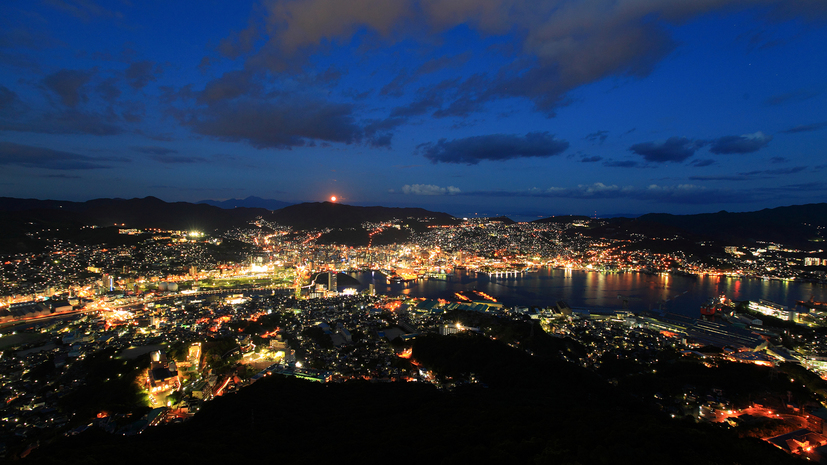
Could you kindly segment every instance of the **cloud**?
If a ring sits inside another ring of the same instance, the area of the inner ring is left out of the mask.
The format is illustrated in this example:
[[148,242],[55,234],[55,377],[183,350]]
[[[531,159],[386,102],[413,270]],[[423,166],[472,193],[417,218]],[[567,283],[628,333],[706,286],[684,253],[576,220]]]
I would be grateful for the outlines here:
[[32,146],[23,145],[9,142],[0,142],[0,165],[14,165],[32,168],[38,168],[54,170],[81,170],[109,168],[110,166],[102,162],[117,160],[110,158],[96,158],[73,153]]
[[427,61],[412,72],[404,69],[397,74],[392,81],[381,88],[379,94],[396,97],[402,96],[410,85],[423,75],[430,74],[445,68],[458,68],[465,64],[471,57],[471,52],[468,51],[461,54],[452,56],[440,56]]
[[363,131],[355,120],[353,106],[349,104],[342,104],[321,100],[307,100],[295,98],[268,101],[244,99],[216,102],[205,109],[201,109],[179,116],[182,124],[190,126],[196,133],[228,141],[244,141],[257,148],[269,148],[286,149],[305,145],[314,140],[351,144],[362,141]]
[[468,62],[472,55],[470,51],[465,52],[457,55],[449,56],[439,56],[423,63],[418,69],[414,71],[413,75],[418,76],[432,73],[448,67],[454,68],[458,68]]
[[789,160],[784,157],[771,157],[770,159],[771,163],[776,164],[785,163],[789,161]]
[[716,154],[742,154],[755,152],[768,145],[773,137],[765,135],[761,132],[757,132],[752,134],[747,134],[739,136],[724,136],[713,141],[709,151]]
[[823,128],[827,126],[827,122],[821,122],[819,123],[815,123],[793,127],[780,132],[784,133],[794,133],[815,131]]
[[453,186],[441,187],[429,184],[415,184],[411,185],[404,185],[402,188],[402,193],[410,195],[425,195],[429,196],[440,195],[455,195],[461,193],[460,189]]
[[254,73],[247,70],[237,70],[224,73],[222,76],[207,83],[203,91],[200,92],[197,97],[197,102],[207,104],[224,100],[234,99],[241,96],[257,96],[261,94],[262,90],[262,86],[256,81]]
[[559,155],[569,147],[568,141],[557,139],[547,132],[532,132],[524,136],[504,134],[495,134],[451,140],[442,139],[435,143],[427,143],[419,146],[425,157],[433,163],[450,163],[474,165],[483,160],[495,160],[500,161],[519,158],[536,157],[544,158]]
[[363,121],[364,127],[363,131],[368,144],[374,147],[390,147],[392,138],[392,130],[404,123],[404,119],[391,117],[383,120]]
[[609,131],[601,130],[589,134],[584,137],[584,139],[593,142],[599,141],[601,145],[608,137]]
[[11,107],[18,99],[17,94],[4,86],[0,85],[0,111]]
[[88,97],[82,92],[82,88],[88,83],[91,78],[93,73],[89,71],[63,69],[47,76],[43,80],[43,84],[60,98],[63,104],[69,107],[75,107],[80,103],[88,100]]
[[603,161],[603,165],[609,167],[632,168],[642,167],[642,165],[636,161],[627,160],[621,161],[609,160]]
[[60,112],[40,114],[32,112],[23,116],[11,118],[0,119],[0,130],[6,130],[54,134],[82,134],[102,136],[120,134],[123,128],[111,122],[116,116],[84,112],[69,108]]
[[748,181],[758,179],[770,179],[779,176],[798,173],[806,170],[807,166],[797,166],[797,167],[773,169],[767,170],[755,170],[747,172],[741,172],[736,174],[724,175],[693,176],[689,177],[690,180],[709,181]]
[[696,150],[702,146],[704,142],[689,139],[684,137],[671,137],[665,141],[639,143],[631,146],[629,150],[643,157],[646,161],[659,163],[670,162],[681,162],[690,157],[694,154]]
[[576,199],[596,199],[626,197],[630,196],[635,192],[635,188],[631,186],[608,185],[603,183],[598,182],[591,184],[583,184],[568,188],[560,187],[550,187],[545,189],[533,188],[525,190],[515,191],[482,191],[464,192],[463,195],[474,196],[515,197],[567,198]]
[[157,162],[167,164],[179,164],[202,163],[209,162],[206,158],[194,156],[187,156],[173,155],[169,153],[157,153],[149,155],[149,158]]
[[151,61],[141,61],[131,63],[129,67],[125,70],[124,75],[131,87],[137,90],[146,86],[149,82],[156,81],[162,71],[160,66]]
[[647,187],[644,191],[636,193],[638,198],[659,203],[688,204],[704,204],[730,202],[733,196],[728,193],[720,191],[710,192],[710,190],[702,186],[698,186],[691,184],[684,184],[673,186],[661,186],[653,184]]
[[166,155],[178,153],[178,151],[176,150],[155,146],[146,146],[144,147],[133,147],[133,151],[134,150],[141,153],[155,155]]
[[98,84],[95,88],[99,95],[106,101],[113,104],[122,93],[122,92],[116,85],[116,78],[109,78]]
[[591,163],[600,161],[603,158],[600,156],[592,156],[588,157],[582,157],[580,161],[584,163]]
[[48,174],[39,176],[40,177],[46,178],[65,179],[79,179],[82,177],[80,176],[75,175],[59,174]]
[[764,100],[764,104],[771,106],[781,105],[790,102],[799,102],[804,101],[819,95],[820,93],[801,89],[798,90],[782,94],[771,96]]
[[767,170],[757,170],[748,172],[740,173],[740,174],[745,176],[766,175],[772,176],[781,175],[794,174],[805,170],[808,168],[805,166],[799,166],[795,167],[787,168],[782,168]]
[[694,181],[746,181],[754,179],[750,177],[742,175],[700,175],[696,176],[691,176],[687,179]]
[[704,167],[712,165],[716,163],[716,161],[711,159],[706,159],[700,160],[696,159],[689,163],[691,165],[697,167]]
[[[362,53],[374,48],[402,43],[434,46],[422,38],[445,34],[462,25],[483,38],[506,38],[517,42],[507,48],[505,64],[454,97],[456,103],[445,100],[447,115],[454,115],[480,107],[489,100],[514,97],[532,101],[536,109],[549,115],[566,100],[566,94],[577,87],[613,76],[646,77],[661,60],[679,45],[671,36],[674,26],[715,11],[748,9],[756,5],[790,9],[789,4],[812,6],[814,2],[806,0],[733,0],[620,2],[609,0],[583,2],[514,0],[487,0],[480,2],[448,0],[353,0],[346,2],[330,0],[263,1],[263,6],[252,13],[247,27],[222,40],[217,50],[230,59],[244,58],[246,67],[276,74],[303,72],[315,52],[329,52],[332,48],[359,39]],[[414,72],[400,73],[385,91],[389,95],[398,95],[417,72],[426,73],[445,64],[435,60],[425,64]],[[776,13],[772,18],[782,20],[789,16]]]

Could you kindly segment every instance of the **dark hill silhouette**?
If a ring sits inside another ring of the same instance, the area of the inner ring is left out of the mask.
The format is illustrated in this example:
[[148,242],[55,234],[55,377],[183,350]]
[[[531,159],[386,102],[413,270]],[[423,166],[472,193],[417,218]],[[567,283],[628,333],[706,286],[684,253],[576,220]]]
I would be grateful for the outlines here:
[[243,208],[264,208],[271,211],[283,208],[294,204],[293,203],[270,199],[265,199],[254,196],[250,196],[244,199],[231,199],[223,201],[211,200],[202,200],[195,203],[200,204],[205,204],[214,206],[225,209]]
[[276,223],[298,229],[349,228],[356,228],[366,222],[384,222],[395,218],[408,221],[402,221],[415,229],[425,229],[428,225],[441,224],[449,224],[458,220],[447,213],[433,212],[420,208],[398,208],[375,206],[363,207],[327,202],[316,202],[314,203],[305,203],[289,206],[265,215],[265,218]]
[[[235,227],[245,227],[257,217],[263,217],[279,224],[300,229],[317,229],[330,228],[334,230],[325,241],[365,245],[368,241],[367,231],[360,228],[363,222],[378,223],[398,218],[415,230],[425,230],[428,225],[452,223],[459,220],[445,213],[432,212],[419,208],[362,207],[325,202],[293,205],[274,211],[262,208],[221,208],[212,205],[181,202],[166,202],[154,197],[126,199],[97,199],[84,202],[9,198],[4,196],[0,201],[0,216],[5,228],[0,238],[0,253],[12,253],[38,250],[43,246],[26,234],[44,229],[75,229],[88,225],[144,229],[153,228],[177,230],[197,230],[207,232],[222,232]],[[383,234],[389,238],[400,240],[407,239],[408,235]],[[335,235],[357,234],[359,238],[344,240]]]
[[496,217],[488,218],[489,221],[497,221],[502,223],[506,225],[511,225],[516,223],[515,221],[510,218],[506,216],[498,216],[500,217]]
[[586,216],[570,215],[564,215],[562,216],[555,216],[534,220],[533,219],[532,223],[572,223],[572,222],[589,220],[590,218]]
[[691,215],[649,214],[641,216],[637,220],[655,223],[680,229],[695,234],[734,244],[768,241],[800,246],[808,244],[811,239],[818,237],[817,227],[827,227],[827,203],[820,203],[773,208],[753,212],[733,213],[723,211],[714,213]]
[[162,456],[166,461],[194,463],[227,463],[271,461],[314,464],[333,460],[344,463],[423,463],[435,459],[440,463],[595,463],[629,464],[652,463],[689,464],[709,463],[792,464],[798,460],[758,439],[739,439],[729,430],[705,424],[675,420],[620,392],[593,373],[550,357],[530,357],[524,351],[478,337],[426,337],[414,341],[413,356],[435,372],[477,373],[489,387],[478,385],[461,387],[453,391],[440,391],[425,383],[368,383],[358,381],[323,385],[277,375],[207,403],[189,423],[149,428],[141,435],[129,438],[101,433],[96,427],[76,437],[61,437],[35,450],[26,460],[31,463],[85,464],[110,462],[113,458],[130,463],[148,463]]
[[200,230],[209,232],[229,229],[235,226],[240,226],[257,217],[267,214],[269,210],[261,209],[243,208],[228,210],[208,205],[179,202],[169,203],[154,197],[127,199],[98,199],[82,202],[24,199],[0,198],[0,210],[11,214],[10,218],[46,224],[55,222],[60,223],[96,225],[103,226],[121,225],[126,228],[154,228],[184,230]]

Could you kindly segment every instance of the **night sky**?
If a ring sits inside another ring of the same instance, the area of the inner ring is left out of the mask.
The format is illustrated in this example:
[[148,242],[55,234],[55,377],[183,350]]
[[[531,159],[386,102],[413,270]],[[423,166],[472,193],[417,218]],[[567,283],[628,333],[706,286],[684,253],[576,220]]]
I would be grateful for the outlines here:
[[827,2],[821,0],[597,0],[579,1],[463,0],[409,0],[179,1],[5,0],[0,31],[0,196],[71,200],[156,196],[167,201],[263,197],[291,202],[322,201],[335,194],[343,204],[417,206],[462,216],[507,214],[518,219],[557,214],[594,215],[742,211],[827,200]]

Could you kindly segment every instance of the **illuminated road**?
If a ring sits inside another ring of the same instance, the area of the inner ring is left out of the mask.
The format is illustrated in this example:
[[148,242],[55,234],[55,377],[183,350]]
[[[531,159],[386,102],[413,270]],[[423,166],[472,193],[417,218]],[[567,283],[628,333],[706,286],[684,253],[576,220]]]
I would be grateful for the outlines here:
[[266,286],[262,287],[239,288],[229,289],[218,289],[188,293],[169,294],[162,296],[155,296],[151,298],[115,306],[108,306],[101,302],[94,302],[82,308],[70,311],[39,316],[26,317],[10,321],[0,324],[0,328],[12,327],[21,324],[45,321],[51,319],[101,311],[110,311],[117,310],[122,308],[170,299],[195,297],[229,293],[260,292],[282,289],[289,290],[293,288],[287,286]]

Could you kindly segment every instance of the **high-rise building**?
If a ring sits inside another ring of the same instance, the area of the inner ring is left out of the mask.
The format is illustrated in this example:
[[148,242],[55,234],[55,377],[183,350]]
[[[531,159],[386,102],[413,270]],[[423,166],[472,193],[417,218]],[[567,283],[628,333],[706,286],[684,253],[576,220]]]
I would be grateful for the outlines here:
[[338,288],[337,281],[337,273],[335,272],[329,272],[328,275],[328,288],[330,292],[337,292]]

